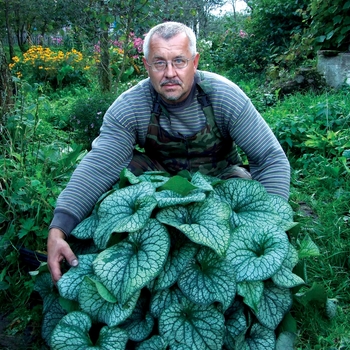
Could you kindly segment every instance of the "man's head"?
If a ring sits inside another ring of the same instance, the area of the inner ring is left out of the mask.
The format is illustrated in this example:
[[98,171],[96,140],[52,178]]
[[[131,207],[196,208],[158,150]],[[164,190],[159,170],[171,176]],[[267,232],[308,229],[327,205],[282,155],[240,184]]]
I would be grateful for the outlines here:
[[144,55],[143,62],[147,70],[153,86],[165,101],[169,103],[175,103],[183,101],[190,93],[199,59],[199,55],[196,51],[196,37],[192,30],[183,24],[175,22],[166,22],[152,28],[146,36],[143,47]]

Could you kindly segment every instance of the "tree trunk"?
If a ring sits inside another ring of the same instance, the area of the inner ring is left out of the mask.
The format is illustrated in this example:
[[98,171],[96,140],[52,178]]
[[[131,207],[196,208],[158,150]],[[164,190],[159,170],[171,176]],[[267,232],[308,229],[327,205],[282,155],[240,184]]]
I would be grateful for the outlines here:
[[[110,66],[109,43],[109,32],[108,34],[109,27],[109,23],[101,23],[102,33],[100,46],[101,50],[100,73],[100,86],[102,92],[111,92],[111,77]],[[103,13],[107,17],[109,13],[108,4],[102,0],[101,3]]]
[[2,41],[0,41],[0,110],[1,116],[0,125],[2,124],[4,115],[8,110],[12,103],[13,91],[13,84],[11,80],[11,76],[8,65],[5,53],[3,47]]
[[12,59],[15,55],[14,47],[13,42],[12,33],[9,20],[9,0],[5,0],[5,19],[7,32],[9,49],[10,58],[12,61]]

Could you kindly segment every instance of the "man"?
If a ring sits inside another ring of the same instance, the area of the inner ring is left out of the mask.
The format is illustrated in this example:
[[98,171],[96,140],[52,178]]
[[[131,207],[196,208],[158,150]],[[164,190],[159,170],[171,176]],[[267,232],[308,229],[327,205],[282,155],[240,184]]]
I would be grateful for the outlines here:
[[[121,170],[126,166],[137,175],[145,170],[165,170],[174,175],[183,168],[193,172],[198,171],[225,179],[232,177],[250,177],[249,173],[239,166],[241,162],[236,145],[240,147],[248,158],[251,177],[264,185],[268,192],[280,195],[287,200],[289,195],[290,169],[288,160],[271,130],[243,92],[233,83],[222,77],[213,73],[197,71],[199,55],[196,51],[196,39],[192,30],[184,25],[176,22],[167,22],[152,28],[145,38],[143,62],[149,77],[118,97],[106,113],[99,137],[93,142],[92,149],[78,166],[65,190],[59,196],[48,238],[48,264],[52,277],[55,282],[61,277],[60,262],[65,259],[72,266],[76,266],[78,261],[65,239],[79,222],[89,214],[99,197],[109,189],[118,179]],[[145,154],[133,150],[136,143],[145,149]]]

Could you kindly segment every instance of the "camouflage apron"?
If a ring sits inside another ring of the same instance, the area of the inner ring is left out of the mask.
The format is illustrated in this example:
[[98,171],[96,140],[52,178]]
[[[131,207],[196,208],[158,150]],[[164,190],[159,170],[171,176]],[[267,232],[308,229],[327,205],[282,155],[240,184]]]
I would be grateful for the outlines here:
[[145,154],[135,150],[133,158],[128,167],[134,174],[139,175],[145,171],[156,170],[166,171],[171,175],[177,174],[180,170],[187,170],[191,173],[199,171],[203,174],[211,175],[224,179],[234,177],[247,178],[251,178],[250,174],[244,168],[240,167],[241,161],[237,153],[236,144],[230,139],[224,139],[219,130],[216,124],[212,106],[200,83],[196,84],[198,92],[197,98],[201,106],[206,118],[206,126],[196,134],[190,137],[180,136],[173,136],[161,127],[159,122],[159,118],[162,113],[169,114],[160,102],[160,98],[158,94],[152,110],[151,118],[144,148]]

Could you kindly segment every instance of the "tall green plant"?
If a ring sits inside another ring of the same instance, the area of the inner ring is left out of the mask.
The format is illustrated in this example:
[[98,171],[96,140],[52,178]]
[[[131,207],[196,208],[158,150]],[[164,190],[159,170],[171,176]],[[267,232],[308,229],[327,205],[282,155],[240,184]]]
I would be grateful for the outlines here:
[[40,110],[47,101],[46,97],[42,95],[40,84],[32,86],[26,83],[18,82],[17,99],[16,107],[4,118],[1,132],[0,181],[0,289],[7,291],[1,296],[15,306],[21,306],[26,303],[32,291],[33,284],[30,278],[21,272],[22,267],[19,250],[24,247],[38,251],[46,251],[47,228],[51,220],[56,197],[61,191],[81,154],[81,147],[76,145],[69,147],[55,136],[54,130],[40,118]]

